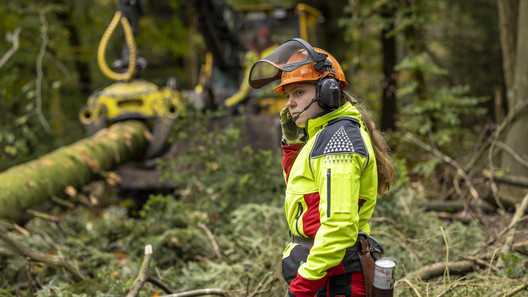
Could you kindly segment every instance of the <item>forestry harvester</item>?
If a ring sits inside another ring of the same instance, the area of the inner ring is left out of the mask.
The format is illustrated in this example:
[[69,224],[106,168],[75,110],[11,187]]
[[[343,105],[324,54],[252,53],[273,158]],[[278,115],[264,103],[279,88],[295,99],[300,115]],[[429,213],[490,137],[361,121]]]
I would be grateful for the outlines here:
[[[257,128],[261,138],[250,144],[255,148],[273,149],[275,144],[268,139],[280,139],[278,114],[285,104],[284,98],[271,92],[264,92],[250,89],[247,78],[251,64],[267,53],[258,47],[257,42],[258,37],[265,37],[268,49],[292,37],[300,37],[316,44],[319,33],[319,25],[323,20],[321,13],[317,9],[305,4],[279,7],[268,5],[235,8],[222,0],[194,0],[186,2],[192,12],[192,24],[203,37],[207,50],[199,71],[190,71],[190,73],[199,73],[198,83],[192,90],[177,90],[175,77],[168,79],[166,86],[161,87],[140,78],[141,71],[146,67],[146,60],[138,55],[134,39],[138,31],[139,16],[143,13],[140,0],[118,0],[118,10],[102,37],[99,45],[97,57],[99,66],[104,75],[116,82],[93,93],[79,115],[81,122],[91,135],[117,122],[129,120],[141,120],[147,124],[152,134],[144,159],[139,162],[120,166],[118,173],[122,176],[121,188],[137,191],[159,190],[171,186],[159,183],[159,178],[153,167],[155,159],[167,153],[169,147],[167,140],[178,117],[184,112],[183,97],[198,108],[209,109],[227,109],[231,115],[251,115],[246,118],[246,130],[250,133]],[[120,23],[123,29],[125,40],[120,59],[113,63],[113,70],[106,64],[105,53],[108,41],[113,32]],[[230,117],[226,121],[234,119]]]

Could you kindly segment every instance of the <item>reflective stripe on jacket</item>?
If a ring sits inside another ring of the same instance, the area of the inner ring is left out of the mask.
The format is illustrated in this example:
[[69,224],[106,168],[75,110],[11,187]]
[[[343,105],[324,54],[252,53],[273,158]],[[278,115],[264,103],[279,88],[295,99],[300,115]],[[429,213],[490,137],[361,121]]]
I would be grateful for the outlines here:
[[[342,266],[346,248],[353,247],[360,229],[370,234],[368,219],[372,216],[377,196],[377,170],[375,157],[369,135],[365,129],[358,111],[352,104],[347,103],[336,110],[307,121],[306,128],[309,138],[306,143],[283,146],[283,166],[286,183],[285,212],[291,233],[297,236],[314,238],[314,246],[310,249],[306,249],[307,259],[299,262],[298,274],[307,280],[320,280],[330,275],[348,272],[348,268]],[[283,254],[283,258],[288,258],[298,244],[290,242]],[[361,200],[362,206],[357,205]]]

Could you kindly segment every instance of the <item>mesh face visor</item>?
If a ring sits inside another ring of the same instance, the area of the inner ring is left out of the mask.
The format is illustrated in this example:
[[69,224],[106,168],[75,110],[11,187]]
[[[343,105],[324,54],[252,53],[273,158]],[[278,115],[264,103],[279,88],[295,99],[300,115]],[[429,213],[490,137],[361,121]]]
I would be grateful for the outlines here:
[[255,63],[252,67],[249,78],[249,84],[254,88],[258,89],[272,82],[281,78],[282,71],[289,72],[309,63],[324,61],[328,55],[316,52],[306,41],[298,38],[294,38],[287,41],[280,46],[268,55]]

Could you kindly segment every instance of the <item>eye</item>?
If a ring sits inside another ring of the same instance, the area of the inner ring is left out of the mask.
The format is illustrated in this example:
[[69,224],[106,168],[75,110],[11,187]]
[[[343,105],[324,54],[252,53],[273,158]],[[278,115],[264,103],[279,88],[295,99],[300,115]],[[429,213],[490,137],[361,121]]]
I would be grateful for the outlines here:
[[298,89],[295,93],[297,96],[301,96],[304,92],[302,89]]

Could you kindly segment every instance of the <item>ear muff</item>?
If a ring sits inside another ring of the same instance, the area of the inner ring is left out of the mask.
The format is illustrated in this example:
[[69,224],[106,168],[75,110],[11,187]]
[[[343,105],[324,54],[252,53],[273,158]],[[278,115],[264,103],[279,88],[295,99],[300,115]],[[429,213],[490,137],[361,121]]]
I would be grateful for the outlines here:
[[339,81],[332,75],[326,75],[318,80],[316,88],[316,99],[320,107],[326,110],[332,110],[338,108],[340,103],[341,91]]

